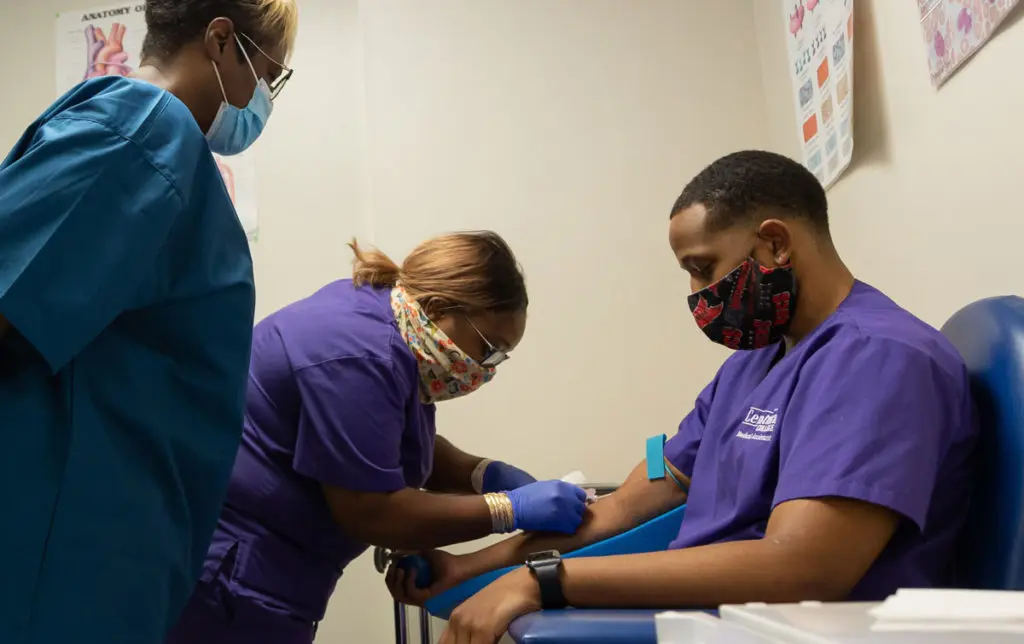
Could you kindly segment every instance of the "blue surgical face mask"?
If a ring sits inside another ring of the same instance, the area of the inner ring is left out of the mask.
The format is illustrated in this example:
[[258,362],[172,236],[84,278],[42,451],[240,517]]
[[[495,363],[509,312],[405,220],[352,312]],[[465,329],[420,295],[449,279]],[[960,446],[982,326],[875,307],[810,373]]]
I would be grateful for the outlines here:
[[260,136],[273,110],[272,96],[269,86],[265,80],[259,78],[241,42],[236,34],[236,40],[257,83],[253,96],[248,105],[241,110],[228,102],[217,64],[212,61],[224,99],[214,120],[206,135],[210,147],[213,152],[225,156],[230,156],[240,154],[250,147]]

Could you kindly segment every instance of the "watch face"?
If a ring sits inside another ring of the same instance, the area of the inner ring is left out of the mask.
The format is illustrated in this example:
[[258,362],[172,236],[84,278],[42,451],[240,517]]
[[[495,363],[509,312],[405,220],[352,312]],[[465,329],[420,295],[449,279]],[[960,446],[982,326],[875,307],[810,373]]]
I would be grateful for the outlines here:
[[549,550],[547,551],[541,551],[528,555],[525,562],[528,566],[553,560],[556,561],[560,560],[561,556],[559,550]]

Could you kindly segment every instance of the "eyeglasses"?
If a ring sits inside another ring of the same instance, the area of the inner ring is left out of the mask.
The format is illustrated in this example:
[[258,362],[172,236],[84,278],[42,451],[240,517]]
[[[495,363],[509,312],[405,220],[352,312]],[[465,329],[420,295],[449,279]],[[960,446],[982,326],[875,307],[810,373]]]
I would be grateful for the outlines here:
[[487,354],[481,362],[483,366],[492,368],[496,367],[510,358],[510,356],[506,351],[499,349],[490,342],[487,338],[472,321],[469,317],[465,317],[466,321],[473,329],[487,346],[488,350]]
[[272,100],[276,100],[281,91],[293,74],[294,70],[270,56],[263,50],[249,37],[243,33],[238,34],[243,38],[264,57],[269,61],[281,68],[282,72],[269,85]]

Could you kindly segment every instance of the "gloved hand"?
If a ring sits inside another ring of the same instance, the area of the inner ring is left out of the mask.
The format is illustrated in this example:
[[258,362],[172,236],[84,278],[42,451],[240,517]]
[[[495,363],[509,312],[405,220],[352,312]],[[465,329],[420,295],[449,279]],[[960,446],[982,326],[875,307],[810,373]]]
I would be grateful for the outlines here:
[[480,493],[502,492],[516,489],[535,482],[535,478],[526,472],[509,464],[499,461],[491,461],[486,466],[483,472],[482,483]]
[[513,529],[530,531],[574,533],[582,521],[586,505],[586,492],[578,486],[558,480],[551,480],[532,483],[506,493],[512,505],[514,521]]

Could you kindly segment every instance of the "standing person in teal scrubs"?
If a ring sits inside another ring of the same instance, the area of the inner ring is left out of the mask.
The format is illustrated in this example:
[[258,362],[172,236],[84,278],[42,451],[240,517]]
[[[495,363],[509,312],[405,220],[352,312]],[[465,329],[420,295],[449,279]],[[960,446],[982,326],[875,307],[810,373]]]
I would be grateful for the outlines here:
[[28,128],[0,168],[0,427],[5,439],[0,455],[0,641],[4,644],[159,644],[182,610],[196,582],[221,507],[240,437],[254,310],[254,286],[248,244],[212,154],[240,154],[260,135],[289,70],[284,64],[293,46],[298,16],[294,0],[149,0],[142,66],[135,78],[109,77],[87,80],[62,97]]

